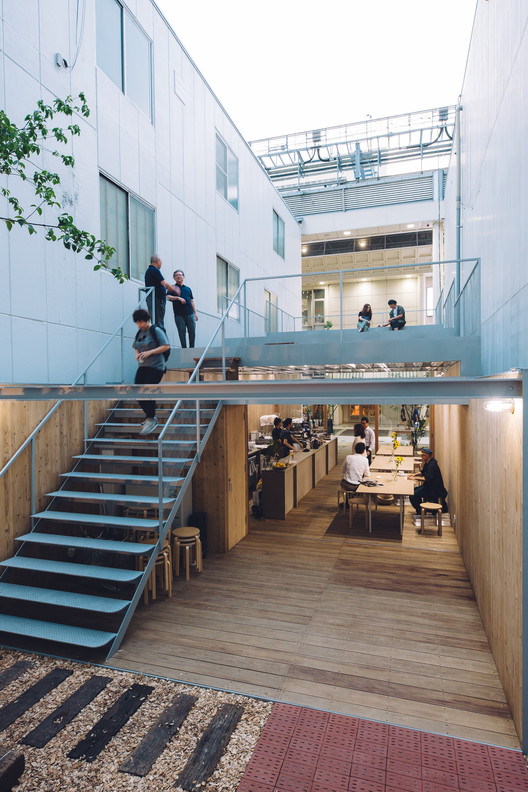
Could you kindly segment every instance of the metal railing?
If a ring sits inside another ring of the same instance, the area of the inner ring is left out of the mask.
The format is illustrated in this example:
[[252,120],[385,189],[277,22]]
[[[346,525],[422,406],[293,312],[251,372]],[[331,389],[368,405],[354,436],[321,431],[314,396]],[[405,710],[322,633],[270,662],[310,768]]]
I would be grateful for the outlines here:
[[[45,425],[62,404],[62,400],[58,400],[0,471],[0,480],[27,447],[31,445],[31,460],[30,493],[31,515],[36,511],[35,461],[35,439]],[[146,290],[146,294],[109,337],[97,353],[69,386],[74,387],[82,382],[83,386],[87,384],[87,374],[94,364],[98,361],[115,338],[119,335],[120,339],[121,382],[124,382],[124,330],[126,323],[130,321],[134,311],[142,306],[149,294],[154,291],[152,287]],[[87,407],[87,401],[84,400],[84,438],[87,437],[88,422]]]

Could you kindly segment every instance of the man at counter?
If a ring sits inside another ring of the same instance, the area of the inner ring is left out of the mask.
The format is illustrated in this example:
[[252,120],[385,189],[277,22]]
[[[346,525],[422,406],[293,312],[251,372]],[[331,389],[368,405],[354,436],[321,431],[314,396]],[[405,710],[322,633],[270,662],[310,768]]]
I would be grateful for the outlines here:
[[291,432],[292,424],[292,418],[286,418],[283,422],[283,427],[281,431],[280,440],[281,446],[280,453],[281,457],[285,457],[289,455],[290,451],[294,452],[294,440],[293,436]]
[[280,444],[281,439],[282,425],[282,421],[279,416],[274,419],[274,427],[272,431],[272,441]]
[[355,449],[355,453],[346,456],[342,468],[343,477],[341,481],[341,487],[344,491],[355,492],[363,479],[369,477],[370,473],[369,465],[366,453],[366,448],[365,443],[361,442],[356,444]]

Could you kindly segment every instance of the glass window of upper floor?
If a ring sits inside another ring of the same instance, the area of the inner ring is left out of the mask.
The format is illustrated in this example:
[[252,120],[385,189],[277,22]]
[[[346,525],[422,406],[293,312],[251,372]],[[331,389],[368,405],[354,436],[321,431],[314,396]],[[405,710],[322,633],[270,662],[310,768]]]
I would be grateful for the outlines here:
[[[217,312],[223,315],[231,299],[235,296],[240,284],[240,273],[238,269],[217,255]],[[229,318],[235,319],[239,320],[239,307],[238,303],[234,303],[231,307],[229,313]]]
[[96,32],[97,64],[118,87],[152,120],[152,44],[131,14],[116,0],[96,0]]
[[273,248],[276,253],[284,259],[285,255],[285,226],[284,222],[275,210],[273,210]]
[[116,249],[110,266],[119,266],[130,278],[142,281],[154,248],[154,211],[128,192],[101,175],[100,180],[100,204],[101,238]]
[[216,189],[234,208],[238,210],[238,159],[218,134],[216,136]]

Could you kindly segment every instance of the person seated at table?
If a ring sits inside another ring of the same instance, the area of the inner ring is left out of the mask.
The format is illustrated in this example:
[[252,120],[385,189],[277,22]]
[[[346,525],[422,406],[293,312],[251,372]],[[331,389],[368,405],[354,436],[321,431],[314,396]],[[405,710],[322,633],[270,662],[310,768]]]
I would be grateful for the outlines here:
[[429,448],[421,448],[422,462],[422,467],[420,473],[408,475],[408,479],[413,479],[424,483],[414,488],[414,494],[410,496],[410,501],[417,515],[421,514],[420,504],[422,500],[428,502],[435,503],[439,501],[442,503],[442,511],[447,513],[448,507],[445,499],[448,493],[444,486],[443,480],[440,468],[437,461],[433,455],[433,451]]
[[354,453],[347,455],[343,463],[342,472],[341,488],[346,491],[355,492],[364,478],[368,478],[370,474],[370,470],[366,453],[366,445],[362,442],[358,442],[355,447]]

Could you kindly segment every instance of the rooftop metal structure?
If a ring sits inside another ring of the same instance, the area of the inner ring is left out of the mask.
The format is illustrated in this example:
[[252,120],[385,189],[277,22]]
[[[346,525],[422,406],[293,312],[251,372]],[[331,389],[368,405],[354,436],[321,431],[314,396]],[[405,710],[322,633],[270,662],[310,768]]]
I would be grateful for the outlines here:
[[[396,175],[411,171],[424,171],[424,160],[438,159],[430,168],[446,167],[451,152],[456,115],[456,107],[452,105],[444,107],[348,124],[252,141],[249,144],[279,191],[291,191]],[[409,168],[411,162],[415,163],[415,167]]]

